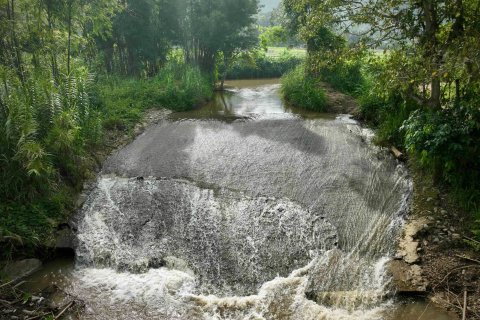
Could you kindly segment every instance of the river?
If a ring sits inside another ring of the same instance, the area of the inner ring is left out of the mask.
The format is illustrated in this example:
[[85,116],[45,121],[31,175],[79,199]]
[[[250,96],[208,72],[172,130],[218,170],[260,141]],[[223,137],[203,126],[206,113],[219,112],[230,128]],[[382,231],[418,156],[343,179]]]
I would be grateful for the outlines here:
[[412,185],[405,168],[388,154],[371,143],[373,134],[346,115],[334,116],[289,108],[280,100],[278,80],[230,82],[228,92],[217,95],[212,103],[193,111],[173,114],[149,128],[132,143],[112,154],[105,163],[97,182],[82,210],[74,217],[72,223],[76,230],[76,261],[55,261],[34,277],[41,284],[54,282],[68,293],[85,301],[86,307],[79,317],[83,319],[403,319],[451,319],[448,315],[436,307],[418,300],[401,299],[395,296],[385,265],[395,253],[396,240],[408,208]]

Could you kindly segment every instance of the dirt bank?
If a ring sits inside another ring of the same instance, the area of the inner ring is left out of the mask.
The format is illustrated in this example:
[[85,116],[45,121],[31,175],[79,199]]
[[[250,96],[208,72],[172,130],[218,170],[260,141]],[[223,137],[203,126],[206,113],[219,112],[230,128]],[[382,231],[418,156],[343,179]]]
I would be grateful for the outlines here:
[[327,110],[329,113],[342,114],[351,114],[355,116],[359,111],[359,107],[357,103],[354,98],[346,94],[340,92],[332,88],[329,84],[323,82],[319,85],[325,93],[327,102]]
[[447,192],[436,187],[431,178],[423,174],[413,165],[409,165],[414,181],[414,194],[411,212],[404,228],[404,234],[399,245],[398,260],[394,264],[403,264],[403,270],[415,276],[402,278],[407,280],[406,287],[399,275],[398,270],[395,279],[399,291],[409,292],[413,294],[426,294],[431,301],[455,313],[461,318],[466,304],[466,319],[480,319],[480,253],[473,250],[467,243],[470,237],[469,226],[471,219],[467,213],[461,211],[449,198]]

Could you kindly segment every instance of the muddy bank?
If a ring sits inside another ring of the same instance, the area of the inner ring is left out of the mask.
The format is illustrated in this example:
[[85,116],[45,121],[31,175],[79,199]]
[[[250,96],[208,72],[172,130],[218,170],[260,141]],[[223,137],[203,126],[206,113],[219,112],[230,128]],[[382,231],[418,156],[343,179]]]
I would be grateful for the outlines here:
[[323,82],[319,84],[321,88],[324,92],[326,97],[327,103],[327,112],[335,114],[350,114],[356,116],[359,112],[359,106],[355,99],[351,96],[340,92],[331,87],[328,83]]

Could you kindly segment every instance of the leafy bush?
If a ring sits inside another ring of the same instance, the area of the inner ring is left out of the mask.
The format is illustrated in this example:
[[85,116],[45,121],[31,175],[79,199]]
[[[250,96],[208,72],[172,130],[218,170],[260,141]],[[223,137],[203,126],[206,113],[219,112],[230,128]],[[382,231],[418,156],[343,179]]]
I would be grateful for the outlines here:
[[424,167],[432,169],[437,176],[442,178],[453,186],[464,188],[480,188],[480,164],[478,160],[480,156],[480,147],[478,143],[480,136],[480,112],[479,108],[458,107],[436,110],[420,109],[414,112],[402,127],[405,137],[405,146],[410,153],[416,155]]
[[318,82],[315,78],[311,77],[306,74],[304,66],[300,65],[295,69],[286,74],[282,79],[282,88],[281,92],[284,99],[292,105],[316,111],[324,111],[326,107],[326,99],[325,94],[318,84]]
[[385,60],[374,56],[373,59],[366,59],[362,60],[362,82],[357,93],[357,99],[360,109],[360,117],[370,125],[376,128],[376,143],[383,145],[394,145],[401,148],[404,144],[404,133],[400,131],[400,128],[414,110],[416,110],[419,106],[410,100],[406,100],[400,95],[398,90],[388,87],[388,82],[385,78],[386,69]]
[[432,172],[437,181],[444,181],[451,187],[453,196],[463,209],[473,214],[474,220],[472,232],[480,239],[480,161],[480,147],[478,143],[480,139],[480,111],[477,106],[461,105],[456,107],[452,106],[438,110],[420,109],[414,112],[401,128],[405,135],[405,145],[410,154],[414,155],[424,168]]

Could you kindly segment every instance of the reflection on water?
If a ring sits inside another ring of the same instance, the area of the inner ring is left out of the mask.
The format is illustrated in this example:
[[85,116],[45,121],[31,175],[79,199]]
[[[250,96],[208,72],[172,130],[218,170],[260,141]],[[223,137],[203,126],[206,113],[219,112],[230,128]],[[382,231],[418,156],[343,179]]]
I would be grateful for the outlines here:
[[279,79],[266,79],[264,80],[245,80],[227,81],[225,91],[220,92],[216,92],[212,101],[205,105],[192,111],[175,113],[171,115],[171,120],[186,119],[216,119],[228,122],[240,119],[261,118],[267,114],[270,119],[276,116],[281,118],[282,115],[297,116],[306,119],[322,118],[329,119],[335,119],[335,115],[331,114],[325,114],[294,107],[284,103],[279,93],[280,87]]
[[403,301],[394,298],[384,266],[395,250],[395,239],[407,205],[411,187],[405,169],[385,153],[368,143],[371,133],[346,116],[338,117],[289,108],[281,101],[278,80],[228,82],[228,92],[218,93],[210,104],[193,111],[173,114],[168,120],[150,128],[130,145],[114,153],[106,162],[96,188],[74,220],[77,228],[76,268],[68,261],[57,261],[32,278],[31,288],[36,289],[53,282],[87,303],[82,319],[283,319],[287,320],[342,319],[452,319],[444,311],[420,301]]

